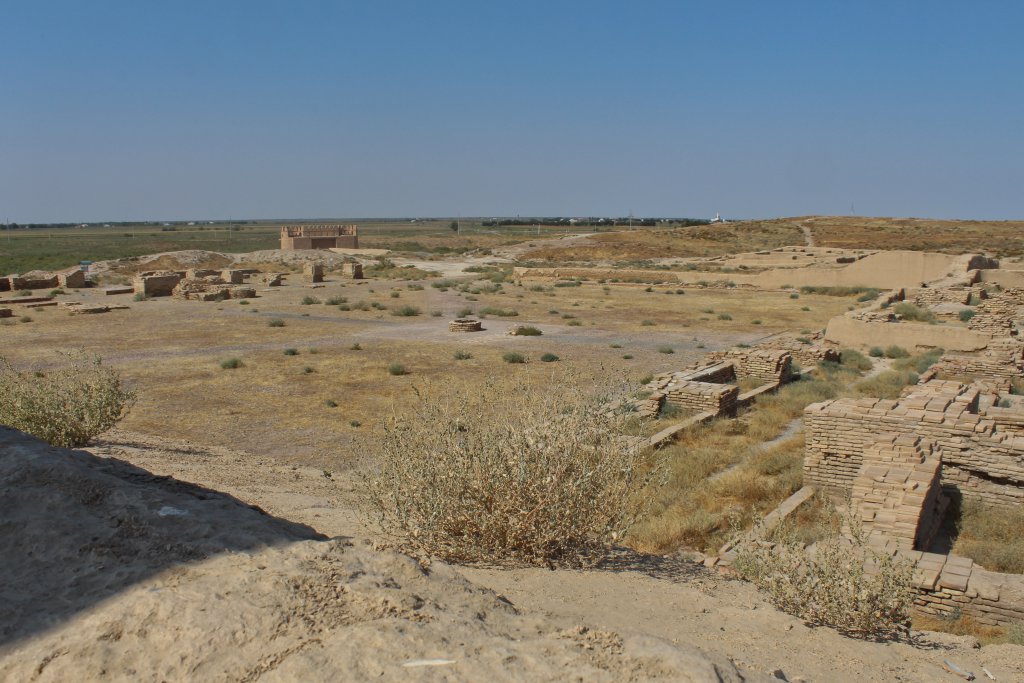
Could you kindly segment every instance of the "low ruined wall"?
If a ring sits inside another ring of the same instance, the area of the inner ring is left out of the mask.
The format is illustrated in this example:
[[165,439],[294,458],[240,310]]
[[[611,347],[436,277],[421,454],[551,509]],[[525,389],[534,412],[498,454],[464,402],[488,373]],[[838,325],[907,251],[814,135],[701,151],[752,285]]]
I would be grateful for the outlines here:
[[997,284],[1003,287],[1010,288],[1024,288],[1024,270],[999,270],[982,270],[980,273],[981,281],[987,283]]
[[880,322],[860,320],[844,315],[833,317],[829,322],[825,334],[826,340],[837,345],[858,348],[895,345],[910,349],[928,349],[940,347],[948,351],[970,352],[984,350],[991,341],[991,335],[956,326],[908,322]]
[[687,411],[710,412],[717,416],[735,414],[737,400],[739,393],[737,386],[684,380],[674,382],[667,387],[662,394],[664,401],[682,408]]
[[917,613],[954,618],[960,614],[968,615],[983,624],[993,626],[1004,626],[1024,622],[1024,576],[1016,574],[1004,574],[986,570],[968,558],[952,555],[916,552],[906,552],[900,554],[915,563],[914,577],[915,581],[913,608]]
[[315,283],[323,282],[324,276],[324,269],[322,264],[306,262],[303,266],[303,275],[306,282]]
[[135,292],[143,294],[148,297],[167,296],[171,296],[175,288],[182,279],[184,274],[178,273],[172,273],[168,274],[146,275],[137,276],[133,280],[133,287]]
[[74,268],[63,271],[57,272],[58,285],[63,288],[77,289],[86,287],[87,283],[85,273],[79,268]]

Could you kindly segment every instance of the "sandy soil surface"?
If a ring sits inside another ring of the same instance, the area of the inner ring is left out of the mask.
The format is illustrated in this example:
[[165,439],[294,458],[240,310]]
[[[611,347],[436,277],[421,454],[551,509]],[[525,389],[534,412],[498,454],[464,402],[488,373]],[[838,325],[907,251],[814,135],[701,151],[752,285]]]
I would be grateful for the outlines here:
[[[1008,645],[978,647],[974,638],[915,633],[911,642],[866,642],[847,638],[828,628],[811,627],[773,608],[751,585],[726,578],[683,556],[642,556],[625,552],[603,568],[583,571],[532,569],[459,568],[452,571],[503,596],[519,609],[562,623],[596,625],[620,633],[639,633],[673,643],[698,645],[702,650],[734,661],[741,672],[760,673],[781,670],[790,681],[957,681],[941,667],[945,659],[984,678],[983,667],[999,681],[1024,681],[1024,647]],[[355,474],[350,471],[330,474],[312,468],[281,465],[237,451],[201,448],[196,445],[116,431],[109,434],[91,451],[98,455],[123,459],[160,475],[170,475],[221,490],[277,515],[331,536],[368,537],[372,532],[354,510],[356,499]]]
[[307,526],[281,520],[220,492],[153,474],[124,462],[51,447],[7,428],[0,428],[0,477],[4,515],[0,545],[5,558],[0,591],[0,679],[14,681],[307,681],[406,680],[429,681],[766,681],[768,677],[741,672],[725,658],[637,633],[621,634],[521,610],[506,599],[465,580],[456,570],[437,562],[427,570],[408,557],[343,538],[328,540]]

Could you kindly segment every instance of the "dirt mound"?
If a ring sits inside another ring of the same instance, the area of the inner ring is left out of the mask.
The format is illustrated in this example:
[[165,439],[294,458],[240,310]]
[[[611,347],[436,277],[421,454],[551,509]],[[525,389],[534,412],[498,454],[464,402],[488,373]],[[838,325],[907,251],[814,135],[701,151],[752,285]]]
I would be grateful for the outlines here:
[[5,559],[0,590],[0,680],[367,680],[550,680],[627,681],[631,680],[746,681],[729,661],[647,636],[625,636],[526,615],[495,593],[473,585],[443,564],[424,571],[413,559],[343,539],[325,540],[310,528],[274,518],[227,495],[83,452],[52,448],[15,430],[0,427],[0,508],[4,509],[0,547]]
[[182,250],[96,262],[90,266],[90,273],[95,274],[115,273],[128,275],[144,271],[167,270],[186,270],[190,268],[201,268],[218,269],[230,267],[234,263],[235,255],[203,250]]
[[270,266],[284,270],[296,269],[308,262],[322,263],[327,270],[339,268],[342,264],[356,261],[355,257],[326,250],[304,250],[300,251],[278,250],[263,250],[233,255],[236,265],[243,265],[251,267]]

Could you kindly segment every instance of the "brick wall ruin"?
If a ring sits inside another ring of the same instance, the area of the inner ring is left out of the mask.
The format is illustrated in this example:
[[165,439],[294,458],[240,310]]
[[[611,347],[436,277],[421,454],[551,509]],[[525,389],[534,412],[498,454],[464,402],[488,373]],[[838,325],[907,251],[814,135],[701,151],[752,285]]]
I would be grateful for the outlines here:
[[281,228],[280,246],[282,250],[325,249],[339,248],[352,249],[358,249],[358,227],[353,225],[324,224],[326,225],[310,225],[286,226]]
[[905,434],[928,439],[942,450],[941,484],[946,492],[993,505],[1012,506],[1024,503],[1024,438],[1017,430],[1024,411],[1011,411],[1012,419],[996,410],[979,409],[980,389],[955,382],[934,380],[913,388],[909,394],[897,400],[875,399],[838,399],[810,405],[805,410],[806,448],[804,466],[805,482],[837,492],[849,492],[864,461],[865,449],[877,441],[879,434]]
[[944,510],[940,494],[939,479],[941,464],[941,454],[931,442],[907,435],[891,435],[882,438],[864,449],[862,465],[852,482],[851,491],[851,503],[866,535],[880,534],[895,541],[900,550],[911,550],[928,545],[939,528]]

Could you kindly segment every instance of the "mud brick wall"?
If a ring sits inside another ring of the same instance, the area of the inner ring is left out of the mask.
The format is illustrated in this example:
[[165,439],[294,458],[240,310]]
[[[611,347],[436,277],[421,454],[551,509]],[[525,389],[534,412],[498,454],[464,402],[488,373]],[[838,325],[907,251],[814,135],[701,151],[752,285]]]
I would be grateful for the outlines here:
[[219,272],[220,277],[224,282],[235,285],[242,284],[244,279],[244,275],[243,271],[234,269],[226,269]]
[[1016,574],[1004,574],[986,570],[968,558],[952,555],[945,555],[912,551],[899,554],[914,563],[914,593],[913,608],[917,613],[954,618],[958,614],[966,614],[985,625],[994,626],[1004,626],[1024,622],[1024,576]]
[[979,287],[936,287],[932,288],[920,288],[906,291],[907,300],[918,306],[925,308],[942,303],[950,303],[967,305],[970,301],[973,294],[976,300],[987,295],[984,289]]
[[56,274],[37,271],[33,271],[22,275],[13,275],[8,278],[8,289],[11,291],[45,289],[51,289],[57,287],[58,283],[58,278]]
[[805,483],[840,492],[849,492],[864,460],[864,451],[884,434],[918,436],[932,441],[942,452],[941,485],[967,498],[991,504],[1009,506],[1024,504],[1024,439],[1012,428],[1000,429],[994,418],[977,414],[979,390],[956,382],[933,381],[916,388],[914,393],[897,401],[880,399],[842,399],[813,404],[805,408],[806,445],[804,463]]
[[705,412],[711,412],[716,415],[735,415],[737,399],[739,392],[736,386],[684,380],[670,384],[664,392],[664,400],[688,411]]
[[303,267],[303,272],[304,278],[307,282],[314,283],[323,282],[324,272],[323,264],[305,263]]
[[[791,374],[793,354],[789,350],[781,349],[756,349],[734,349],[724,352],[715,352],[705,355],[705,361],[713,360],[719,363],[731,363],[734,367],[734,377],[723,381],[733,381],[737,379],[755,378],[765,383],[786,381]],[[695,377],[699,381],[718,381],[700,379]]]
[[482,331],[482,325],[479,320],[467,319],[457,319],[449,322],[449,331],[454,332],[467,332]]
[[363,266],[359,263],[344,263],[341,267],[341,276],[354,279],[363,279]]
[[864,450],[862,466],[852,483],[851,502],[866,534],[880,534],[895,541],[902,551],[927,546],[938,527],[941,517],[939,474],[942,460],[931,443],[916,437],[905,435],[884,438]]
[[58,285],[63,288],[84,288],[86,285],[86,277],[84,272],[79,268],[74,268],[63,271],[57,272]]
[[994,335],[1003,336],[1010,334],[1014,327],[1014,322],[1022,320],[1022,305],[1024,305],[1024,289],[1007,289],[981,302],[975,307],[976,316],[967,322],[967,327],[972,330],[986,332]]
[[133,283],[134,291],[148,296],[170,296],[183,277],[182,273],[167,273],[165,274],[142,274],[134,278]]

